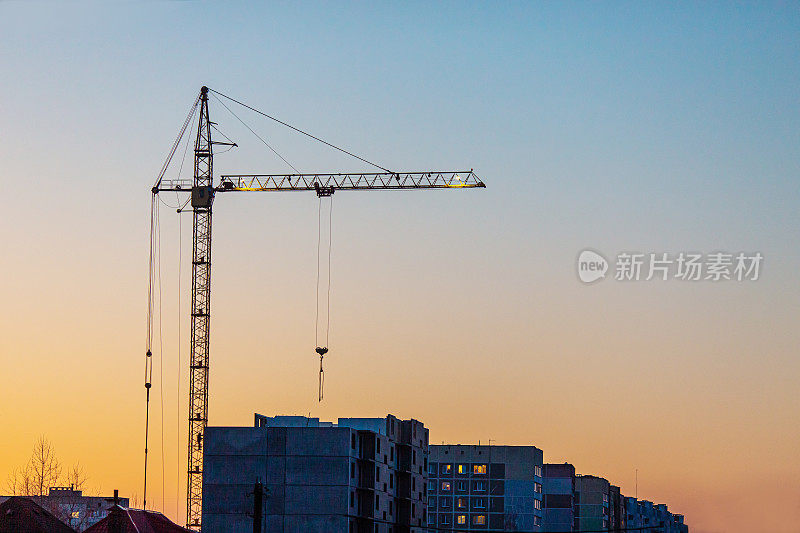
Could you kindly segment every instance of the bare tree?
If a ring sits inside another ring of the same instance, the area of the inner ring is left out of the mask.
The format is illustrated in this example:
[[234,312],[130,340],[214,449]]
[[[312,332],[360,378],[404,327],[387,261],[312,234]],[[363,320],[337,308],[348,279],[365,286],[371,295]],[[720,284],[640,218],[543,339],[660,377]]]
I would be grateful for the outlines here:
[[83,490],[88,479],[88,475],[78,461],[67,471],[66,478],[66,485],[68,485],[74,490]]
[[50,486],[58,486],[62,472],[62,468],[60,463],[55,455],[54,449],[50,442],[42,435],[35,444],[30,462],[30,476],[32,477],[33,495],[40,496],[45,496]]

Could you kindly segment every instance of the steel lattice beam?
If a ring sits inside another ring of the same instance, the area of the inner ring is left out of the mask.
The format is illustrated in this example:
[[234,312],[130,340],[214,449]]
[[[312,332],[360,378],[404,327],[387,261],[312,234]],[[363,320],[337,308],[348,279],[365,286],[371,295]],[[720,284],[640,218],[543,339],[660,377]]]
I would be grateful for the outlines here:
[[210,310],[212,213],[213,196],[213,149],[208,109],[208,89],[204,86],[201,92],[201,108],[195,145],[194,176],[192,189],[193,229],[190,368],[189,428],[188,451],[187,502],[187,528],[200,530],[202,513],[203,465],[203,439],[208,420],[208,389]]

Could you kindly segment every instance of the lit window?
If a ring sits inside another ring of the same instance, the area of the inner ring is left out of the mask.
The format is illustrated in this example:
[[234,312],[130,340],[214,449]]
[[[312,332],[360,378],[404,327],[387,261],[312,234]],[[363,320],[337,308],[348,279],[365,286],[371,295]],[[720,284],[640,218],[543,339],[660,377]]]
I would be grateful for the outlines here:
[[452,470],[452,465],[450,464],[443,464],[442,467],[442,473],[446,474],[450,474]]
[[486,516],[484,515],[474,515],[473,518],[473,524],[476,525],[485,525],[486,523]]
[[441,484],[441,491],[443,492],[447,492],[451,491],[451,483],[449,482],[443,481]]
[[466,508],[467,504],[465,498],[458,498],[457,501],[457,507],[460,509]]
[[541,500],[537,499],[535,499],[534,502],[534,508],[537,510],[541,510],[542,508],[542,504]]
[[75,519],[79,519],[80,517],[80,512],[78,511],[74,511],[71,513],[71,517]]
[[540,477],[542,476],[542,467],[537,465],[534,469],[535,470],[534,473],[535,476]]
[[457,518],[457,524],[460,525],[465,525],[466,523],[466,515],[458,515]]
[[485,475],[487,472],[487,465],[485,464],[477,464],[473,465],[473,474],[478,474]]
[[542,491],[542,486],[540,483],[536,482],[534,484],[534,492],[537,493],[541,493]]

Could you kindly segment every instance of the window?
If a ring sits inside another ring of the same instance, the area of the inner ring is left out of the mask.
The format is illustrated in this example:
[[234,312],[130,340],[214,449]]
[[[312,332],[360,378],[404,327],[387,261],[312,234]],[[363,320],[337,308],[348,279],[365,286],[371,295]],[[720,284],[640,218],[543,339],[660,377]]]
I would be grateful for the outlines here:
[[428,469],[429,475],[434,476],[436,476],[438,471],[438,463],[435,463],[431,462]]
[[376,465],[375,470],[375,474],[376,482],[379,482],[380,480],[380,470],[379,466]]
[[450,498],[441,498],[440,501],[440,507],[443,508],[449,508],[450,506]]
[[486,523],[486,516],[484,515],[473,515],[473,522],[472,520],[473,525],[485,525]]
[[378,510],[379,510],[379,498],[377,497],[375,497],[375,509]]
[[415,490],[416,490],[415,484],[415,480],[416,478],[412,476],[412,491]]
[[537,493],[541,493],[542,491],[542,486],[540,483],[536,482],[534,484],[534,492]]
[[393,511],[393,501],[390,500],[389,503],[389,514],[392,515]]
[[457,467],[457,473],[460,474],[466,474],[467,472],[467,465],[463,464],[458,464]]
[[534,525],[536,526],[540,526],[541,524],[541,517],[537,516],[534,516]]
[[445,474],[451,474],[452,472],[452,465],[450,464],[442,464],[441,467],[442,473]]
[[351,478],[355,478],[355,463],[351,463]]
[[450,492],[451,490],[451,483],[449,482],[443,481],[440,488],[442,492]]
[[487,465],[485,464],[477,464],[473,465],[473,474],[481,475],[485,475],[487,472]]
[[394,474],[390,473],[389,480],[389,488],[393,488],[393,475]]
[[356,436],[354,432],[352,435],[351,433],[351,447],[354,451],[356,448]]
[[350,506],[353,507],[354,505],[354,494],[351,490],[350,497]]
[[428,491],[430,492],[434,492],[435,490],[435,482],[433,481],[429,481],[428,484]]
[[603,502],[606,503],[610,500],[609,499],[608,494],[603,494]]
[[450,515],[441,515],[441,523],[444,525],[449,525],[450,521]]
[[486,507],[486,503],[485,498],[475,498],[473,499],[474,507],[477,509],[485,509]]
[[428,499],[428,507],[434,508],[436,505],[436,500],[435,496],[429,496]]
[[475,490],[481,492],[486,490],[486,485],[484,481],[476,481],[474,486]]
[[537,464],[534,468],[534,475],[538,477],[542,477],[542,467],[538,465]]
[[390,447],[390,460],[393,461],[394,461],[394,446]]
[[467,502],[465,498],[457,498],[456,503],[457,508],[461,509],[465,509],[467,506]]
[[412,462],[415,466],[417,463],[417,457],[416,450],[412,450],[413,458]]
[[380,448],[381,440],[382,439],[378,438],[376,440],[376,449],[377,453],[380,453]]
[[466,523],[466,515],[458,515],[456,521],[457,524],[460,525],[465,525]]
[[435,515],[431,514],[428,515],[428,520],[427,520],[429,525],[435,525]]
[[457,490],[460,491],[466,492],[467,488],[466,482],[462,481],[459,481],[457,485]]
[[542,501],[538,499],[535,499],[534,502],[534,508],[537,510],[541,510],[542,508]]

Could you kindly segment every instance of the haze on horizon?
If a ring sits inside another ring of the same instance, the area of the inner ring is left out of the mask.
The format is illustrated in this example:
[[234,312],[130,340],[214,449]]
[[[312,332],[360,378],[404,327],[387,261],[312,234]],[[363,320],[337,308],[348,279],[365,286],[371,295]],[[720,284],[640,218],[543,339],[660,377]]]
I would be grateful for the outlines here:
[[[696,533],[793,532],[800,518],[800,362],[797,356],[800,249],[800,15],[796,4],[538,3],[271,4],[254,6],[188,2],[112,3],[0,2],[0,151],[4,188],[0,293],[0,358],[1,487],[11,469],[24,463],[36,438],[46,434],[65,463],[82,462],[92,490],[141,498],[144,409],[143,374],[150,187],[198,89],[206,84],[396,170],[473,168],[489,188],[475,191],[337,194],[334,199],[331,337],[324,402],[316,403],[318,360],[313,350],[317,199],[311,194],[226,196],[215,204],[210,425],[250,425],[254,412],[338,418],[395,415],[424,421],[433,442],[531,444],[543,449],[545,462],[573,462],[579,472],[604,476],[632,496],[638,468],[638,497],[668,504]],[[190,223],[165,206],[161,212],[163,361],[157,358],[148,501],[179,522],[185,511],[186,372]],[[587,287],[575,275],[575,257],[586,247],[603,252],[761,252],[765,262],[757,282],[601,282]],[[302,171],[368,171],[361,164],[251,115],[239,114]],[[215,173],[289,171],[212,99],[212,120],[242,148],[215,157]],[[162,397],[165,459],[162,494],[160,414]],[[179,240],[184,270],[178,287]],[[178,316],[183,336],[178,360]]]

